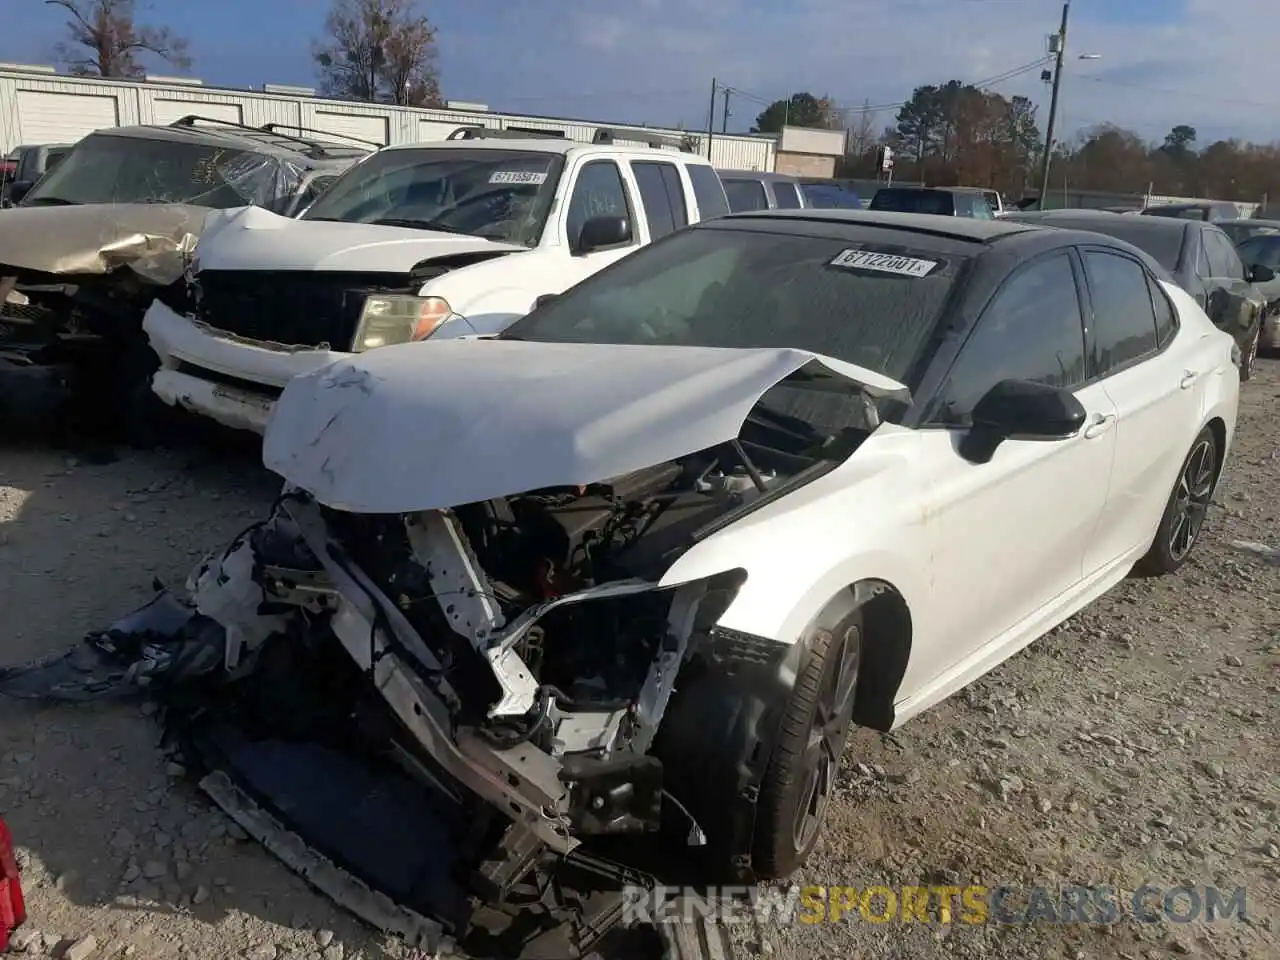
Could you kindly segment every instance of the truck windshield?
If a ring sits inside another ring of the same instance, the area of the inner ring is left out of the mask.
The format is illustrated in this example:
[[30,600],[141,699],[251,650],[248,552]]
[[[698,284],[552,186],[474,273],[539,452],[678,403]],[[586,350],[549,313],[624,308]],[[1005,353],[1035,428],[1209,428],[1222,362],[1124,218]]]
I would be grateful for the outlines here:
[[24,199],[22,206],[123,203],[181,203],[216,209],[226,209],[253,204],[273,206],[282,190],[282,164],[272,157],[210,144],[98,134],[85,137],[55,165],[51,154],[48,172]]
[[326,191],[301,219],[383,224],[458,233],[534,247],[542,235],[563,166],[563,157],[557,153],[492,149],[430,148],[388,150],[353,167]]

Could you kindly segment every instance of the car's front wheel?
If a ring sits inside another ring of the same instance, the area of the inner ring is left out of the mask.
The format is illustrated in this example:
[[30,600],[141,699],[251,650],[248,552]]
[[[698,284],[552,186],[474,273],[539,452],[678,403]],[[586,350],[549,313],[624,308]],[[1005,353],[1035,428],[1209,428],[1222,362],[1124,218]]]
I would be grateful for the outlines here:
[[1205,427],[1196,438],[1182,466],[1176,483],[1171,493],[1154,540],[1148,552],[1137,565],[1138,572],[1148,575],[1160,575],[1174,572],[1186,561],[1197,541],[1217,483],[1220,452],[1215,434],[1209,427]]
[[779,737],[762,783],[755,833],[753,863],[758,876],[768,879],[786,877],[803,864],[818,841],[851,722],[861,649],[862,627],[860,614],[854,611],[833,630],[820,632],[796,683],[783,718]]

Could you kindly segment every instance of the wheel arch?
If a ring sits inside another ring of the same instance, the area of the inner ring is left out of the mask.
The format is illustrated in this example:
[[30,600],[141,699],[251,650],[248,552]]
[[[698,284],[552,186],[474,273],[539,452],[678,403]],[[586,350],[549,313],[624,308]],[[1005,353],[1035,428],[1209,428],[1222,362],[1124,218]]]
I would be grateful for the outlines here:
[[1210,429],[1214,436],[1216,448],[1215,484],[1220,477],[1225,464],[1227,452],[1226,446],[1227,442],[1227,435],[1226,424],[1222,418],[1215,415],[1209,419],[1205,426]]
[[903,595],[893,583],[879,578],[865,578],[848,585],[828,600],[805,631],[806,640],[818,629],[831,629],[856,611],[861,612],[863,633],[853,715],[854,724],[885,732],[892,728],[894,720],[894,703],[909,663],[913,633],[913,623],[909,605]]

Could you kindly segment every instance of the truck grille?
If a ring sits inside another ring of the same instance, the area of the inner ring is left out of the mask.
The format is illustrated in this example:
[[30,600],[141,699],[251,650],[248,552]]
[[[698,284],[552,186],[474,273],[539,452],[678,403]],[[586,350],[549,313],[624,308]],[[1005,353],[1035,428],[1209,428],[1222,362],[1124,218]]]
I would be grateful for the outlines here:
[[369,293],[404,289],[408,283],[407,276],[391,274],[253,271],[202,271],[198,276],[197,318],[215,329],[246,339],[295,346],[317,347],[324,344],[337,351],[350,351],[364,298]]

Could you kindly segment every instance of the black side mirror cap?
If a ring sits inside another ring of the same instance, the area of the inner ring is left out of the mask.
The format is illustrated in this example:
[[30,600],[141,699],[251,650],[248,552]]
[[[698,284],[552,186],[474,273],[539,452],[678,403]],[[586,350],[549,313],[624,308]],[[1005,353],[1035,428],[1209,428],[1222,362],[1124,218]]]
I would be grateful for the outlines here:
[[537,309],[553,301],[561,295],[557,293],[548,293],[539,296],[534,300],[533,308]]
[[34,184],[28,183],[21,183],[15,182],[10,186],[8,198],[10,204],[17,205],[29,191]]
[[630,220],[624,216],[601,216],[588,219],[580,229],[573,252],[580,255],[607,248],[631,243],[633,238]]
[[1060,441],[1075,436],[1085,424],[1087,413],[1077,398],[1068,390],[1033,381],[1011,379],[998,382],[977,402],[972,415],[972,426],[961,441],[960,455],[975,463],[988,462],[1001,442],[1008,440]]
[[1247,278],[1250,282],[1257,283],[1265,283],[1274,280],[1276,276],[1275,270],[1263,264],[1253,264],[1248,268]]

